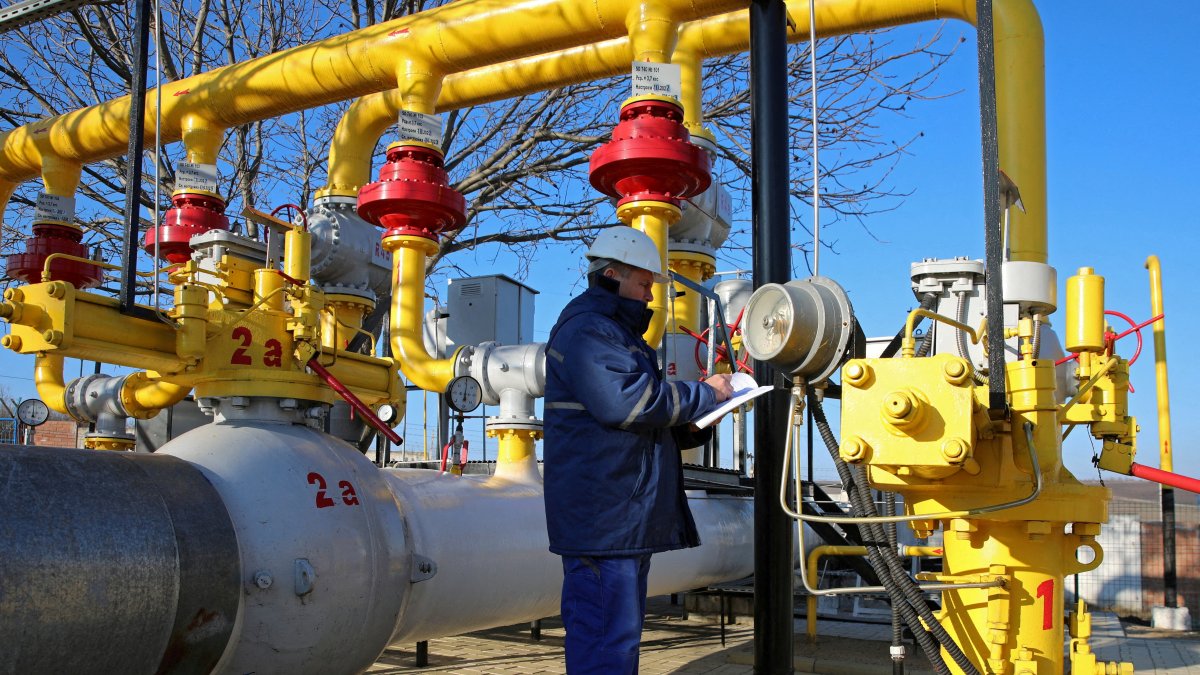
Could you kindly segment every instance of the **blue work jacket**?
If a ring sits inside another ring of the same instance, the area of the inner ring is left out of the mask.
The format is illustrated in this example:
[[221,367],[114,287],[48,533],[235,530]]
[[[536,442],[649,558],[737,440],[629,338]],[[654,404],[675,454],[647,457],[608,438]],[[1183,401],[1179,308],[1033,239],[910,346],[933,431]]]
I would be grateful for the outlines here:
[[713,388],[699,382],[663,381],[654,353],[642,338],[647,310],[645,303],[623,298],[603,287],[591,287],[567,305],[551,332],[547,347],[545,404],[544,485],[550,551],[563,556],[629,556],[699,546],[698,534],[684,493],[680,444],[692,448],[711,438],[711,429],[692,434],[687,425],[717,405]]

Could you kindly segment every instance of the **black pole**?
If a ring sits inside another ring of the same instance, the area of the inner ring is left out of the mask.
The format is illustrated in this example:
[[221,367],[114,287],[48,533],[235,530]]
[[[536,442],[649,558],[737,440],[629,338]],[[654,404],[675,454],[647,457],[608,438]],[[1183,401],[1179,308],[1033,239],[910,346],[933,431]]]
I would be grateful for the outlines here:
[[993,419],[1007,417],[1006,401],[1002,271],[1003,255],[1001,233],[1000,176],[998,141],[997,98],[995,85],[994,38],[991,0],[977,0],[977,47],[980,90],[981,138],[982,145],[985,243],[986,299],[989,391],[989,410]]
[[126,218],[122,258],[122,274],[120,292],[120,306],[122,313],[137,315],[142,313],[136,305],[136,275],[141,205],[140,200],[142,173],[143,139],[145,128],[145,102],[147,87],[148,42],[151,8],[151,0],[137,0],[136,5],[136,27],[134,41],[129,128],[129,140],[125,213]]
[[[750,55],[753,229],[753,286],[789,281],[791,244],[790,239],[787,74],[786,9],[783,0],[754,0],[750,6]],[[761,674],[789,674],[793,672],[793,632],[792,541],[794,524],[782,510],[778,497],[784,474],[782,460],[789,401],[788,391],[781,388],[760,398],[756,406],[754,434],[755,494],[754,670]],[[759,384],[776,384],[780,377],[768,363],[756,361],[754,367]]]
[[1176,550],[1175,493],[1173,488],[1162,486],[1160,490],[1163,527],[1163,557],[1164,579],[1164,606],[1170,608],[1178,607],[1177,595]]

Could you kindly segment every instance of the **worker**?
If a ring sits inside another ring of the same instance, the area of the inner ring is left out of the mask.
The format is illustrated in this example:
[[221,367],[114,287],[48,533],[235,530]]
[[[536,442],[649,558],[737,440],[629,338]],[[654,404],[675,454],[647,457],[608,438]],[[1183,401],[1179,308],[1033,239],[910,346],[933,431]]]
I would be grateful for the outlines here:
[[548,339],[545,405],[544,485],[550,551],[562,557],[564,574],[561,609],[566,632],[566,667],[569,675],[636,673],[651,554],[697,546],[701,543],[684,492],[680,448],[698,447],[712,437],[712,428],[701,431],[689,424],[732,396],[730,376],[722,373],[702,381],[664,381],[654,351],[642,338],[653,313],[648,307],[654,283],[666,283],[658,249],[646,234],[622,225],[603,231],[588,250],[588,289],[566,305]]

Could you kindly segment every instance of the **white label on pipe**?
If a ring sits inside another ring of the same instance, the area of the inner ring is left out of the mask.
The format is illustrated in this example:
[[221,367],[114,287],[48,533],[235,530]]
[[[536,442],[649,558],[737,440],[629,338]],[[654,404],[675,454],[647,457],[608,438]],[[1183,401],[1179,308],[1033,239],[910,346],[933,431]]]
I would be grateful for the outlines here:
[[633,61],[632,66],[632,96],[651,95],[664,96],[679,99],[681,95],[681,70],[679,64],[668,64]]
[[54,221],[73,223],[75,212],[75,198],[44,193],[39,194],[35,203],[35,222]]
[[727,224],[732,224],[733,220],[732,211],[732,199],[730,194],[723,186],[720,182],[714,181],[714,185],[717,191],[717,214],[719,219]]
[[442,121],[439,115],[429,115],[411,111],[401,110],[398,117],[399,133],[401,140],[413,140],[433,145],[440,146],[442,139]]
[[199,190],[211,193],[217,193],[218,183],[218,173],[216,164],[206,164],[186,162],[179,162],[176,167],[176,173],[175,190]]

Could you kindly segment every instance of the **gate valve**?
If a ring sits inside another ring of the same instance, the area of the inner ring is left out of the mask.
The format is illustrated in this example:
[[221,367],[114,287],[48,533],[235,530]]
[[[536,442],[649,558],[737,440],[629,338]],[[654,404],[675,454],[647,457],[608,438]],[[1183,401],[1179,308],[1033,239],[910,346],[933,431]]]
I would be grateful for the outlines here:
[[389,145],[386,162],[380,171],[379,181],[362,187],[358,197],[358,215],[369,222],[386,229],[383,239],[398,236],[419,236],[436,241],[440,232],[460,229],[466,224],[465,201],[463,195],[449,185],[447,174],[443,167],[443,153],[438,149],[412,140]]
[[681,200],[701,193],[709,187],[711,180],[709,156],[703,149],[691,143],[689,134],[683,123],[683,109],[677,102],[661,97],[649,96],[630,99],[622,107],[619,122],[612,134],[612,140],[595,150],[590,159],[589,175],[592,186],[606,195],[621,198],[619,204],[640,200],[655,200],[679,206]]
[[147,231],[143,249],[153,257],[157,240],[159,257],[171,263],[186,263],[191,257],[190,241],[192,237],[214,230],[229,230],[230,224],[224,213],[226,202],[219,196],[210,193],[181,191],[172,194],[172,207],[165,212],[160,225]]
[[[34,236],[25,240],[25,251],[7,256],[7,268],[10,277],[29,283],[40,283],[47,258],[53,254],[62,254],[80,258],[88,258],[88,247],[82,243],[82,232],[77,226],[52,222],[42,222],[33,224],[32,229]],[[98,266],[67,258],[57,258],[51,261],[50,270],[53,279],[67,282],[78,288],[95,288],[102,280],[102,271]]]

